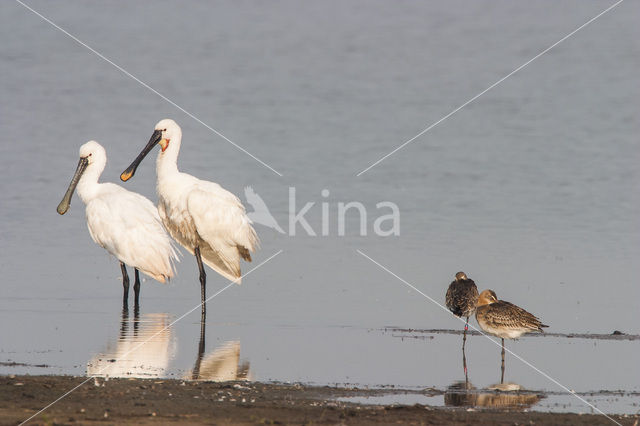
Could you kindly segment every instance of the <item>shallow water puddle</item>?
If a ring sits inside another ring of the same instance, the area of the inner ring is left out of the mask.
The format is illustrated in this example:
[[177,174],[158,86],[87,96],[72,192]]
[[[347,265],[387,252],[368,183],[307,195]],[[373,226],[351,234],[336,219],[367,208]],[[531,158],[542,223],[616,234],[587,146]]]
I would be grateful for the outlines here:
[[[460,330],[409,330],[389,327],[380,329],[342,326],[322,327],[308,325],[287,325],[271,326],[215,321],[215,315],[207,325],[196,321],[183,321],[170,326],[176,315],[168,313],[144,313],[139,316],[125,312],[119,316],[95,317],[96,338],[72,351],[64,350],[36,351],[6,350],[1,353],[0,374],[64,374],[138,378],[170,378],[213,381],[248,380],[267,382],[298,382],[311,385],[366,388],[377,391],[353,398],[338,398],[339,401],[372,404],[421,404],[446,407],[464,407],[473,409],[496,408],[565,412],[592,412],[590,407],[509,354],[506,358],[505,383],[501,384],[500,348],[484,337],[472,334],[468,337],[463,360]],[[606,413],[637,413],[639,393],[634,356],[640,345],[635,336],[581,336],[556,334],[521,338],[518,342],[507,342],[507,347]],[[604,359],[616,359],[605,372],[597,369],[586,372],[570,360],[578,359],[589,365],[597,365]],[[467,382],[464,373],[464,361],[467,365]]]
[[[417,404],[435,407],[452,407],[472,409],[506,409],[520,411],[561,412],[568,412],[598,414],[597,412],[577,399],[573,395],[541,392],[537,393],[530,393],[492,392],[480,390],[466,393],[446,393],[434,396],[411,393],[394,393],[382,395],[349,397],[337,398],[337,401],[351,403],[377,405],[413,405]],[[607,407],[607,413],[630,414],[637,414],[640,410],[640,393],[617,393],[603,392],[597,393],[582,394],[581,396],[598,408]]]

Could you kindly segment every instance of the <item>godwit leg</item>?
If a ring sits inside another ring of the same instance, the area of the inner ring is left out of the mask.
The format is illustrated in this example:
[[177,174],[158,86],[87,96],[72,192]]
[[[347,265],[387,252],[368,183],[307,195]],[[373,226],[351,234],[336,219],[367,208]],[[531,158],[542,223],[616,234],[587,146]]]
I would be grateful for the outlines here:
[[123,280],[123,288],[124,292],[123,297],[123,309],[128,309],[128,303],[129,283],[129,279],[125,264],[122,262],[120,262]]
[[502,338],[502,347],[501,356],[502,360],[501,365],[501,384],[504,383],[504,379],[505,363],[505,355],[504,338]]
[[466,336],[468,328],[468,323],[469,317],[466,317],[466,321],[463,334],[463,347],[462,345],[463,351],[464,351],[466,340]]
[[[465,350],[463,345],[462,353],[463,355],[463,366],[465,377],[465,384],[468,385],[468,375],[467,368]],[[469,387],[467,386],[464,388],[466,389]]]
[[135,277],[134,286],[133,286],[135,298],[134,305],[134,311],[138,311],[139,309],[139,303],[140,287],[140,283],[139,272],[137,268],[134,268],[135,273]]
[[199,247],[195,247],[194,251],[197,261],[199,269],[200,275],[199,279],[201,284],[201,304],[202,302],[201,309],[202,307],[201,314],[201,320],[204,320],[206,316],[206,274],[201,257],[200,251]]

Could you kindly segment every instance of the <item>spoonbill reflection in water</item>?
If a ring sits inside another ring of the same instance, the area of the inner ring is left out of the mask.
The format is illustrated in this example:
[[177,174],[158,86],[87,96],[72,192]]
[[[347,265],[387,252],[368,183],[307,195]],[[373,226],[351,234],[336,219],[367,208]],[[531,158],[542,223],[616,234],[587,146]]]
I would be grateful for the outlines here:
[[156,144],[162,146],[156,162],[158,202],[158,211],[166,228],[175,240],[196,257],[200,275],[202,307],[202,318],[206,316],[206,275],[203,262],[227,279],[240,284],[241,280],[240,259],[251,262],[251,252],[255,251],[259,244],[258,238],[244,207],[238,197],[222,188],[219,184],[198,179],[193,176],[178,171],[177,162],[182,136],[181,128],[171,119],[165,119],[158,122],[148,143],[133,162],[121,175],[121,180],[126,181],[132,177],[140,163]]
[[119,336],[116,342],[108,341],[104,351],[93,356],[87,363],[86,376],[134,378],[158,378],[166,376],[170,361],[176,354],[176,344],[169,314],[163,313],[144,314],[140,317],[136,316],[131,321],[126,310],[123,310]]
[[80,147],[79,153],[80,157],[76,171],[64,196],[57,208],[58,213],[62,215],[68,211],[73,193],[77,186],[78,194],[86,206],[87,225],[92,239],[120,261],[124,287],[123,304],[126,309],[128,305],[129,279],[125,265],[133,267],[135,271],[134,291],[135,295],[135,307],[138,308],[140,288],[139,271],[163,283],[174,276],[174,262],[178,258],[171,239],[165,230],[157,211],[151,201],[139,194],[127,190],[116,184],[97,182],[106,165],[106,153],[103,147],[95,141],[89,141]]

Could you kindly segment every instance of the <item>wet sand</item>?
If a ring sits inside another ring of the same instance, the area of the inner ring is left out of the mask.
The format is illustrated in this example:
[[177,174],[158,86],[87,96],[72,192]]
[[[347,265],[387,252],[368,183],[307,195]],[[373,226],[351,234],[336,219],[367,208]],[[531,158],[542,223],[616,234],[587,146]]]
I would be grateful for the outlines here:
[[[359,396],[376,396],[390,390],[367,390],[352,388],[318,387],[289,384],[269,384],[249,382],[186,382],[182,380],[99,379],[90,380],[84,385],[34,419],[30,424],[162,424],[169,423],[195,425],[214,423],[236,425],[261,424],[387,424],[395,423],[410,424],[481,424],[502,425],[525,424],[588,425],[613,424],[603,416],[512,411],[506,410],[469,410],[465,408],[436,408],[422,405],[404,406],[365,405],[337,402],[337,398]],[[1,376],[0,381],[0,423],[5,426],[18,424],[86,379],[82,377],[60,376]],[[638,416],[614,415],[613,419],[624,425],[638,425]],[[425,394],[436,395],[438,391],[425,390]]]
[[[557,333],[546,331],[543,333],[533,333],[527,334],[527,337],[556,337],[572,339],[589,339],[598,340],[621,341],[635,341],[640,340],[640,335],[636,334],[628,334],[615,329],[611,334],[585,333]],[[406,337],[420,339],[430,338],[430,335],[437,334],[462,335],[464,330],[458,329],[417,329],[397,327],[386,327],[381,330],[387,332],[391,332],[400,337]],[[486,334],[476,330],[468,330],[466,335],[479,336]]]

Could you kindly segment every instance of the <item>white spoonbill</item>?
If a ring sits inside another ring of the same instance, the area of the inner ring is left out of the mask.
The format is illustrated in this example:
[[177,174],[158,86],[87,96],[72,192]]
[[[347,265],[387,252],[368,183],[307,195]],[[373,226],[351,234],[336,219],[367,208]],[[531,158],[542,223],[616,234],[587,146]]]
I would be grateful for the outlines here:
[[227,279],[240,284],[241,280],[240,258],[250,262],[251,258],[250,252],[254,252],[259,244],[258,238],[244,207],[238,197],[222,188],[219,184],[198,179],[193,176],[178,171],[177,162],[182,136],[181,128],[171,118],[159,121],[148,143],[133,162],[120,176],[123,181],[130,179],[143,159],[158,143],[161,147],[156,162],[158,202],[158,211],[166,228],[175,240],[196,257],[200,275],[202,306],[202,316],[206,315],[206,274],[203,266],[203,262]]
[[79,153],[80,157],[76,171],[64,196],[57,208],[58,213],[62,215],[68,211],[73,193],[77,186],[79,196],[85,204],[88,229],[94,242],[102,247],[119,260],[123,277],[124,294],[123,299],[124,308],[128,307],[129,279],[125,264],[135,269],[135,281],[134,286],[136,311],[139,306],[139,296],[140,288],[139,271],[163,283],[174,275],[174,262],[178,258],[171,239],[165,230],[157,211],[151,201],[139,194],[127,190],[113,183],[97,183],[105,167],[107,158],[105,150],[97,141],[89,141],[80,147]]

